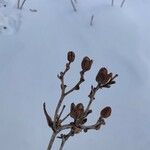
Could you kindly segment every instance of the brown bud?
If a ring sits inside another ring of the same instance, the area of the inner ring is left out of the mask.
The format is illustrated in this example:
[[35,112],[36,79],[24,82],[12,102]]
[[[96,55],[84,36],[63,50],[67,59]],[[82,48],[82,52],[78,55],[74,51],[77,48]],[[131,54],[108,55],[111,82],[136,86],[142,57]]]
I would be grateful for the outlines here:
[[81,65],[83,71],[87,71],[91,69],[91,66],[93,62],[93,60],[92,60],[88,57],[87,56],[83,58]]
[[67,58],[69,62],[73,62],[75,58],[75,53],[73,51],[69,51],[67,55]]
[[111,107],[107,106],[108,107],[103,108],[100,113],[101,117],[103,118],[107,118],[111,115],[112,109],[111,111]]
[[78,103],[76,106],[77,109],[80,110],[84,110],[84,107],[82,103]]
[[75,119],[79,119],[83,117],[84,113],[84,107],[82,103],[78,103],[76,106],[73,102],[71,105],[70,112],[70,116]]
[[112,77],[112,73],[107,74],[109,73],[108,72],[106,68],[102,67],[99,71],[96,77],[96,81],[101,84],[105,84],[109,82]]
[[84,107],[82,103],[80,103],[76,105],[76,117],[78,118],[82,118],[84,114]]

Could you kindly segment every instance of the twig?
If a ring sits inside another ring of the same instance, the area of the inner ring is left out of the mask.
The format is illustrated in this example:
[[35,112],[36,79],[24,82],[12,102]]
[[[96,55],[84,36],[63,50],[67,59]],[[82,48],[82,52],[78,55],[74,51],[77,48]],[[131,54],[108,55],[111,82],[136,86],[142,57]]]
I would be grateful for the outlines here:
[[62,140],[59,150],[62,150],[66,141],[67,140],[62,139]]
[[77,10],[75,5],[73,1],[74,0],[69,0],[71,1],[71,5],[72,5],[74,11],[76,12]]
[[100,129],[101,125],[105,125],[105,123],[104,119],[103,119],[100,117],[95,124],[87,126],[83,125],[80,126],[81,129],[85,131],[83,132],[86,132],[91,129],[95,129],[96,130]]
[[90,26],[92,26],[93,25],[94,15],[92,15],[90,21]]
[[57,135],[56,131],[55,133],[54,131],[51,137],[48,145],[47,150],[51,150],[52,146]]
[[123,0],[120,6],[122,8],[125,2],[125,0]]
[[65,91],[66,85],[64,83],[64,76],[66,73],[70,68],[70,62],[66,64],[66,67],[63,73],[62,71],[59,76],[58,74],[58,78],[60,79],[61,83],[61,95],[56,108],[54,118],[54,127],[56,130],[56,121],[58,118],[58,113],[62,103],[65,96]]
[[20,9],[22,9],[26,1],[27,0],[23,0],[22,5],[21,3]]
[[58,130],[58,132],[68,129],[71,129],[72,125],[70,124],[64,124],[66,125],[62,125]]
[[111,1],[111,6],[115,5],[114,4],[114,0]]
[[65,93],[65,96],[69,94],[75,90],[79,90],[80,86],[80,84],[83,84],[81,83],[85,81],[84,78],[84,71],[81,71],[80,74],[80,79],[76,85],[71,89]]
[[71,135],[72,137],[72,131],[70,131],[67,135],[63,135],[63,133],[60,138],[62,139],[61,144],[59,150],[62,150],[64,146],[64,145],[69,138]]
[[61,123],[65,120],[70,116],[70,113],[69,113],[62,119],[61,119],[60,123]]
[[92,86],[91,85],[91,90],[89,96],[88,96],[90,99],[88,104],[85,110],[85,117],[86,117],[90,107],[92,103],[95,98],[96,97],[94,97],[99,88],[100,88],[98,84],[95,88]]
[[85,117],[86,117],[92,103],[95,98],[95,95],[98,90],[104,88],[109,88],[111,85],[113,80],[117,77],[118,77],[118,74],[115,74],[111,79],[110,81],[103,85],[99,84],[98,83],[96,87],[91,86],[91,90],[89,95],[88,96],[90,99],[86,109],[85,110]]
[[63,105],[63,107],[58,117],[58,121],[59,120],[66,106],[67,105]]
[[32,12],[37,12],[37,10],[35,9],[30,9],[32,8],[28,9]]
[[20,7],[20,0],[18,0],[17,5],[18,10]]

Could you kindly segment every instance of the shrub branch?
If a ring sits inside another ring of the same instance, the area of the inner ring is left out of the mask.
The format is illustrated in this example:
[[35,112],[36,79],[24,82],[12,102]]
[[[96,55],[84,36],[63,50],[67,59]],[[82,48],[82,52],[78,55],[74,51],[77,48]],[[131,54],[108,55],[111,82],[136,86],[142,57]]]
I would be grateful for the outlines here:
[[[66,63],[64,71],[57,75],[61,83],[60,84],[61,93],[60,98],[56,106],[54,117],[52,120],[51,116],[48,113],[46,109],[46,105],[44,101],[43,105],[43,109],[47,122],[48,126],[52,129],[52,134],[48,145],[47,150],[51,150],[56,137],[62,140],[61,141],[61,142],[59,150],[62,150],[67,140],[77,134],[81,133],[81,131],[88,132],[88,130],[99,130],[102,125],[105,125],[105,119],[109,117],[111,114],[111,107],[107,106],[101,110],[97,120],[94,124],[90,125],[86,125],[87,120],[87,116],[92,112],[91,106],[92,104],[95,100],[95,96],[98,91],[99,90],[105,88],[109,88],[115,83],[114,79],[119,75],[115,74],[114,77],[112,73],[108,73],[108,70],[104,67],[100,68],[100,69],[95,79],[97,83],[98,84],[94,87],[92,84],[90,92],[88,96],[89,97],[89,101],[86,108],[83,107],[85,106],[81,103],[76,104],[72,103],[71,103],[69,112],[66,116],[62,118],[62,115],[66,106],[67,105],[62,105],[64,100],[66,96],[77,90],[80,90],[81,85],[85,80],[84,76],[86,72],[90,70],[93,62],[93,60],[88,57],[84,57],[81,63],[80,79],[79,80],[70,90],[66,91],[67,85],[66,85],[64,80],[66,73],[70,70],[71,64],[74,61],[75,57],[75,53],[71,51],[67,53],[67,58],[68,62]],[[66,124],[63,124],[63,123],[68,117],[70,117],[74,120]],[[69,131],[67,132],[69,133],[65,134],[62,132],[65,130]],[[61,132],[60,136],[57,136],[60,132]]]

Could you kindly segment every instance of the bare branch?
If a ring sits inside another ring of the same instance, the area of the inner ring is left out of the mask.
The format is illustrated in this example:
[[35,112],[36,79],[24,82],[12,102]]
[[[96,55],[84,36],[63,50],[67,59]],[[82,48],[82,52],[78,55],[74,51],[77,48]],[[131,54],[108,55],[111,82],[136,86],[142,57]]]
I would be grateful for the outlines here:
[[92,26],[93,25],[94,15],[92,15],[90,21],[90,26]]
[[111,6],[115,5],[114,4],[114,0],[111,1]]
[[85,81],[84,78],[84,71],[81,71],[80,74],[80,79],[76,85],[71,89],[65,93],[65,96],[69,94],[75,90],[79,90],[80,89],[80,85]]
[[63,105],[62,109],[58,117],[58,121],[59,120],[66,106],[67,105]]
[[92,103],[95,98],[95,95],[96,93],[99,89],[100,88],[98,84],[96,87],[91,86],[91,90],[89,95],[88,96],[90,99],[88,104],[85,110],[85,117],[89,114],[87,114],[89,111],[90,107]]
[[85,117],[86,117],[92,103],[95,98],[95,95],[98,90],[104,88],[110,88],[111,85],[115,83],[115,81],[113,81],[117,76],[118,78],[118,74],[116,74],[109,80],[110,81],[105,84],[101,84],[103,85],[99,84],[98,83],[96,87],[91,86],[91,90],[89,95],[87,96],[90,98],[89,102],[85,111]]
[[17,5],[18,10],[20,7],[20,0],[18,0]]
[[68,124],[62,126],[56,131],[54,131],[51,137],[48,145],[47,150],[51,150],[53,144],[56,137],[59,132],[64,130],[71,129],[72,125]]
[[74,0],[69,0],[71,1],[71,5],[72,5],[74,11],[76,12],[77,10],[75,5],[73,1]]
[[66,85],[64,83],[64,76],[66,73],[70,68],[70,66],[71,62],[67,63],[66,62],[66,67],[64,71],[65,72],[60,72],[60,75],[58,75],[59,80],[60,78],[61,84],[61,95],[56,108],[54,118],[54,127],[56,130],[56,122],[58,118],[58,113],[62,103],[65,96],[65,91]]
[[67,119],[70,115],[70,113],[69,113],[62,119],[61,119],[60,123],[61,123]]
[[57,133],[53,132],[53,133],[50,140],[48,145],[47,150],[51,150],[52,146],[57,135]]
[[20,9],[22,9],[26,1],[27,0],[23,0],[22,5],[21,3]]
[[103,119],[100,117],[95,124],[87,126],[83,125],[80,125],[80,127],[83,131],[84,129],[84,132],[86,132],[91,129],[95,129],[96,130],[100,129],[101,125],[105,125],[105,123],[104,119]]
[[65,135],[66,134],[61,134],[61,137],[58,138],[61,138],[62,142],[61,140],[61,144],[59,150],[62,150],[66,141],[70,138],[69,137],[73,135],[71,130],[69,133]]
[[125,2],[125,0],[123,0],[120,6],[120,7],[124,7],[123,6]]
[[39,10],[33,9],[30,8],[30,10],[29,8],[30,12],[37,12]]

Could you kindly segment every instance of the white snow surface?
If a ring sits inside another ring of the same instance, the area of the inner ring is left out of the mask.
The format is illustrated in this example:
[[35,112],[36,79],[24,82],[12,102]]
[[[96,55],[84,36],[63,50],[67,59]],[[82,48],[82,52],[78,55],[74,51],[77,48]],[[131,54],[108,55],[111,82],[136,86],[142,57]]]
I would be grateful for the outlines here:
[[[123,8],[120,8],[121,0],[115,0],[114,8],[110,6],[111,0],[77,0],[77,12],[73,11],[71,4],[69,0],[27,0],[22,11],[18,11],[12,4],[9,8],[4,8],[0,7],[0,150],[46,150],[52,131],[48,128],[42,108],[42,103],[46,101],[48,112],[53,116],[54,110],[58,101],[60,93],[60,83],[56,76],[59,72],[63,70],[66,62],[66,55],[69,50],[73,50],[76,54],[75,62],[71,65],[71,69],[68,73],[65,79],[69,89],[78,81],[81,61],[84,56],[88,56],[94,60],[92,68],[85,76],[85,83],[82,84],[80,91],[73,93],[65,99],[64,103],[67,104],[66,110],[63,115],[67,114],[69,110],[69,106],[72,102],[77,103],[82,102],[85,106],[88,101],[88,95],[91,84],[96,85],[95,77],[99,69],[104,66],[111,72],[120,74],[116,81],[117,83],[110,88],[99,91],[96,96],[96,99],[92,106],[93,112],[89,117],[88,125],[94,123],[99,115],[100,110],[106,106],[112,106],[112,116],[106,120],[106,125],[102,127],[100,131],[90,131],[85,134],[80,134],[69,139],[64,148],[66,150],[100,150],[143,150],[148,149],[150,142],[150,132],[149,128],[150,122],[150,94],[149,90],[150,84],[150,18],[150,0],[126,0]],[[60,144],[59,140],[53,145],[53,150],[57,150]],[[93,26],[90,26],[90,18],[94,14]],[[4,25],[8,25],[7,31],[2,31]],[[28,9],[36,9],[38,12],[32,12]]]

